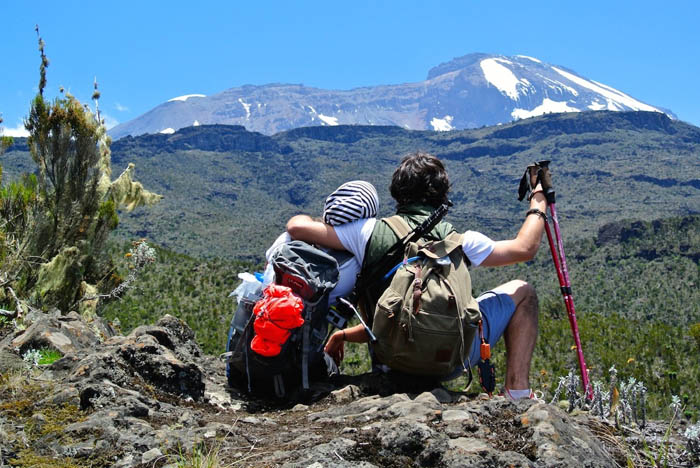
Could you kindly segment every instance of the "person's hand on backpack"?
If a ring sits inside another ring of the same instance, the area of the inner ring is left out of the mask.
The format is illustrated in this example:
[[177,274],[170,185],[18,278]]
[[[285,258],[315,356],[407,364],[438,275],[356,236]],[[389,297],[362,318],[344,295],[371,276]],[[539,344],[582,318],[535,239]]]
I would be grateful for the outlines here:
[[332,357],[338,366],[344,357],[344,350],[345,334],[344,330],[339,330],[332,334],[327,343],[324,349],[325,352]]

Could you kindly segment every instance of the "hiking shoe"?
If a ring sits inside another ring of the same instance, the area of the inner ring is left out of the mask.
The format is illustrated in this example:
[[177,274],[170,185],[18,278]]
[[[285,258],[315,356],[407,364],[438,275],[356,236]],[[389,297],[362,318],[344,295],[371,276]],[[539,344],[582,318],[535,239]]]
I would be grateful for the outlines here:
[[537,403],[545,403],[542,392],[536,392],[531,390],[528,397],[519,398],[517,399],[513,397],[508,389],[504,388],[500,395],[508,400],[513,401],[525,400],[526,399],[533,400]]

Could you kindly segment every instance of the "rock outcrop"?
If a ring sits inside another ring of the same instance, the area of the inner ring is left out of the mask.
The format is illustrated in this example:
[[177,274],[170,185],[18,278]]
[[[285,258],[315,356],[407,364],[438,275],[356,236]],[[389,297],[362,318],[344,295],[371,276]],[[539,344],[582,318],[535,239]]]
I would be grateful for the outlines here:
[[[277,406],[252,401],[225,385],[224,366],[217,358],[203,354],[194,340],[194,333],[184,322],[167,315],[154,325],[139,327],[122,337],[98,317],[89,325],[78,314],[41,316],[25,330],[6,336],[0,343],[0,370],[4,375],[0,391],[0,466],[41,466],[41,460],[63,460],[60,466],[173,467],[189,456],[216,454],[223,461],[241,466],[324,467],[408,467],[412,466],[537,467],[608,467],[617,465],[608,443],[589,428],[597,427],[586,414],[573,417],[554,405],[526,401],[515,403],[501,397],[485,398],[452,393],[440,388],[416,394],[396,393],[384,396],[369,393],[361,378],[353,385],[344,384],[313,403]],[[49,366],[27,371],[20,356],[40,347],[58,349],[64,356]]]

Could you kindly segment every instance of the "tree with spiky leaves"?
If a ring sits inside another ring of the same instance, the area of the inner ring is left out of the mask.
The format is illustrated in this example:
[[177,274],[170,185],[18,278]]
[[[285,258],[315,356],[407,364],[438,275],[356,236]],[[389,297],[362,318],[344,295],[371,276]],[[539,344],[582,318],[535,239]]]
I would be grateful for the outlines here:
[[100,96],[95,78],[93,96],[95,112],[61,89],[61,97],[49,101],[44,97],[47,81],[46,72],[50,62],[45,53],[45,44],[36,27],[41,60],[38,92],[32,103],[25,127],[29,133],[28,144],[33,159],[37,166],[36,177],[23,180],[34,196],[24,196],[27,201],[21,225],[8,223],[0,202],[0,212],[16,245],[13,265],[4,265],[0,274],[4,275],[6,286],[16,288],[22,299],[18,300],[12,289],[13,300],[45,308],[54,306],[64,311],[79,306],[84,310],[87,302],[81,303],[80,298],[96,294],[95,286],[110,268],[111,262],[105,251],[105,244],[109,234],[118,224],[117,208],[123,206],[130,210],[138,206],[156,203],[161,197],[145,190],[142,185],[132,179],[133,168],[131,164],[115,181],[111,181],[110,139],[99,113],[97,102]]

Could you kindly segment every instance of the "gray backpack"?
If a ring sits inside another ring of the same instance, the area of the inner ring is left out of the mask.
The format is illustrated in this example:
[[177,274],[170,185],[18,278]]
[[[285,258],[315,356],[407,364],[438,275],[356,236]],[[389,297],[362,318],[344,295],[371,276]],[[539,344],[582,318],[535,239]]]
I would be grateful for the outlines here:
[[[374,351],[379,361],[394,370],[415,375],[444,377],[463,366],[468,357],[481,315],[476,301],[471,294],[471,282],[466,259],[462,250],[462,234],[451,233],[444,240],[428,242],[422,239],[407,244],[403,262],[398,265],[390,284],[379,299],[375,310],[372,331],[377,336]],[[399,238],[404,238],[411,229],[399,215],[384,220]]]
[[226,373],[230,386],[263,396],[271,396],[279,398],[293,398],[293,394],[309,390],[310,382],[324,380],[338,371],[332,360],[324,355],[323,348],[327,337],[329,322],[336,326],[344,327],[344,323],[338,324],[339,320],[329,311],[328,302],[330,291],[336,286],[339,275],[339,264],[351,257],[347,253],[335,251],[328,253],[301,241],[292,241],[278,247],[271,259],[275,274],[275,283],[291,288],[304,302],[303,316],[304,324],[293,330],[278,356],[266,357],[253,352],[250,345],[255,333],[253,310],[257,298],[242,299],[231,322],[226,352],[222,355],[226,360]]

